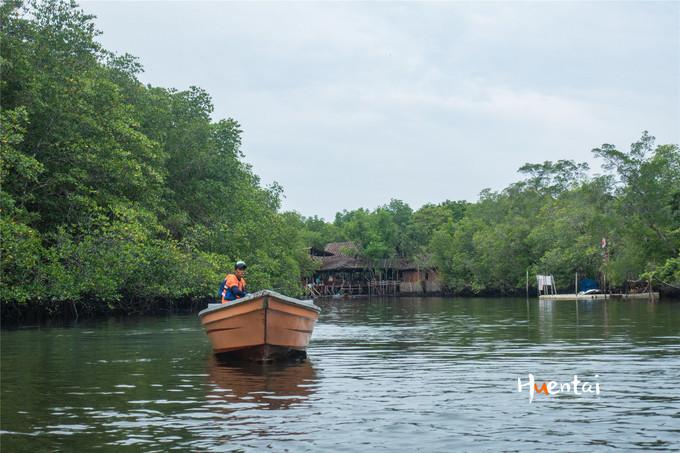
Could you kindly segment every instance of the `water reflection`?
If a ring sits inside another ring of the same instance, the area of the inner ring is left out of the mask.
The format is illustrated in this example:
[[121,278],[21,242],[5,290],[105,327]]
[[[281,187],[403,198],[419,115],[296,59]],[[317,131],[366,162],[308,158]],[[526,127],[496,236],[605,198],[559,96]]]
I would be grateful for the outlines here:
[[275,410],[288,408],[301,403],[308,399],[314,392],[317,384],[317,374],[310,361],[299,363],[278,363],[264,364],[223,361],[211,355],[208,364],[208,371],[210,391],[208,398],[232,404],[248,403],[257,404],[259,409]]

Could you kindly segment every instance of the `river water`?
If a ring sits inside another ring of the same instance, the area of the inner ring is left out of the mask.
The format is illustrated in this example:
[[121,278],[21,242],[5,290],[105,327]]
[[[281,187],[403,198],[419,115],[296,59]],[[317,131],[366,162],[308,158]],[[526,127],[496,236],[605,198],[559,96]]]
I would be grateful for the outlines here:
[[[553,302],[518,299],[404,299],[326,301],[304,364],[259,366],[218,363],[214,358],[196,315],[178,315],[130,320],[82,321],[72,326],[15,328],[2,330],[0,445],[3,451],[260,451],[396,451],[516,450],[567,451],[680,449],[680,303],[636,301]],[[518,393],[518,378],[525,384],[532,373],[538,384],[553,380],[563,384],[577,377],[600,387],[600,394],[566,392],[549,396],[538,392],[531,403],[527,385]]]

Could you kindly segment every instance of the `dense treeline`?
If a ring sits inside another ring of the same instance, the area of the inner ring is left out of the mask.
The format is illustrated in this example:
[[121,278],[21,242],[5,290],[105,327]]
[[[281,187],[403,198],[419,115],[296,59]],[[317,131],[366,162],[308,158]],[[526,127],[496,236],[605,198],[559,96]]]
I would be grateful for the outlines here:
[[142,68],[132,56],[110,54],[97,43],[93,17],[84,14],[73,2],[47,1],[23,5],[14,1],[0,5],[2,73],[0,92],[2,104],[0,227],[2,238],[2,301],[42,303],[56,301],[89,301],[130,310],[136,302],[197,297],[215,294],[220,279],[238,258],[249,262],[249,283],[253,288],[268,287],[298,293],[301,273],[308,273],[312,264],[305,250],[299,216],[279,213],[281,187],[263,187],[251,168],[242,162],[240,125],[233,119],[211,121],[211,96],[195,86],[185,91],[145,86],[137,78]]
[[[1,110],[0,153],[1,303],[49,307],[58,301],[135,311],[159,300],[187,300],[213,296],[222,275],[240,258],[248,262],[250,289],[267,287],[298,295],[301,279],[315,269],[306,248],[340,240],[354,240],[364,256],[375,259],[399,256],[437,267],[452,293],[510,293],[524,287],[525,273],[547,272],[555,274],[559,282],[572,282],[573,272],[593,276],[604,273],[616,285],[645,276],[676,285],[680,282],[680,157],[677,145],[656,146],[647,132],[625,153],[608,144],[593,150],[603,160],[604,174],[589,177],[587,165],[566,161],[527,164],[519,170],[525,178],[500,192],[483,191],[479,201],[429,204],[415,211],[398,199],[374,210],[361,209],[337,214],[333,223],[280,210],[281,186],[264,187],[242,157],[240,125],[233,119],[213,121],[210,95],[197,87],[183,91],[143,85],[137,77],[143,69],[133,56],[113,54],[100,46],[92,19],[73,3],[53,0],[24,3],[13,1],[0,4]],[[604,236],[609,242],[609,259],[604,261],[600,241]]]
[[[369,258],[406,257],[438,268],[449,291],[460,294],[472,293],[505,294],[524,292],[527,270],[532,277],[538,273],[553,274],[563,289],[573,288],[574,273],[605,281],[622,288],[627,281],[651,278],[668,289],[680,286],[680,153],[677,145],[654,146],[654,137],[644,132],[640,140],[632,144],[629,151],[621,151],[608,143],[592,151],[602,160],[604,173],[588,177],[588,165],[567,160],[524,165],[519,171],[525,178],[499,192],[483,190],[477,203],[447,202],[436,205],[429,204],[414,212],[403,202],[396,200],[373,211],[361,209],[337,214],[334,223],[325,223],[315,218],[305,219],[311,242],[317,244],[332,240],[354,240],[360,247],[360,253]],[[606,250],[601,247],[601,239],[606,238]]]

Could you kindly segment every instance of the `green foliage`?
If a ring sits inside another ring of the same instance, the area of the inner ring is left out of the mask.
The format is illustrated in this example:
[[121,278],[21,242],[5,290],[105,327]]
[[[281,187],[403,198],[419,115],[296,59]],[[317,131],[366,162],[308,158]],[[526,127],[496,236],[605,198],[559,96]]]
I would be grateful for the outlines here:
[[671,286],[677,289],[680,289],[680,255],[668,259],[663,265],[656,267],[650,271],[643,273],[641,277],[646,280],[654,280],[663,284]]
[[654,138],[645,131],[639,141],[632,144],[629,152],[621,152],[612,145],[606,144],[592,151],[604,159],[604,169],[612,171],[615,181],[612,192],[615,197],[613,205],[619,221],[612,225],[611,232],[617,240],[617,253],[612,255],[611,269],[613,282],[620,283],[629,276],[636,276],[648,270],[663,266],[670,259],[680,253],[680,217],[678,213],[678,202],[680,190],[680,150],[677,145],[663,145],[654,147]]
[[314,217],[301,218],[305,243],[312,247],[322,250],[326,244],[333,242],[341,242],[347,240],[342,231],[338,226],[332,223],[328,223],[317,216],[312,216]]
[[[499,192],[483,190],[477,203],[447,201],[439,205],[427,204],[414,212],[402,202],[396,200],[373,211],[362,209],[338,213],[334,222],[335,236],[355,241],[366,258],[381,258],[401,256],[438,267],[443,284],[453,293],[503,293],[524,292],[527,270],[532,278],[537,273],[554,274],[561,289],[573,289],[574,274],[596,278],[618,285],[645,275],[675,279],[675,261],[680,245],[680,155],[677,144],[654,147],[653,138],[644,132],[640,140],[632,145],[630,152],[621,152],[609,144],[593,150],[603,160],[606,174],[588,177],[588,164],[564,160],[523,165],[519,170],[526,178]],[[608,241],[607,254],[599,247],[602,237]],[[314,224],[314,231],[323,231],[322,225]]]
[[[608,143],[592,151],[603,160],[604,175],[588,177],[588,165],[567,160],[523,165],[519,171],[525,178],[499,192],[483,190],[477,203],[454,201],[425,205],[416,211],[399,199],[372,210],[360,209],[338,213],[333,222],[279,211],[282,189],[277,183],[264,188],[250,166],[243,161],[241,127],[235,119],[212,120],[213,105],[209,94],[196,86],[182,91],[142,85],[137,77],[143,68],[132,55],[115,55],[100,46],[92,16],[86,15],[72,2],[59,0],[0,3],[0,62],[3,72],[0,82],[0,192],[1,274],[0,301],[25,302],[91,300],[114,308],[159,299],[213,297],[220,280],[238,258],[249,263],[249,289],[272,288],[294,295],[301,291],[300,280],[311,275],[316,265],[307,252],[309,247],[322,248],[327,242],[354,241],[360,255],[373,260],[399,257],[438,267],[443,283],[455,293],[512,292],[523,290],[527,270],[553,274],[568,288],[575,272],[592,277],[601,276],[617,285],[640,276],[678,284],[680,244],[680,152],[677,145],[657,145],[647,132],[625,152]],[[604,236],[609,244],[606,257],[599,245]]]
[[73,1],[47,0],[3,3],[0,8],[3,77],[0,86],[2,116],[0,176],[3,184],[0,196],[2,244],[2,301],[26,302],[91,300],[117,307],[156,299],[201,298],[214,296],[222,276],[231,270],[235,259],[245,259],[250,265],[249,290],[271,286],[296,295],[300,290],[300,277],[314,269],[307,252],[303,219],[295,214],[279,214],[281,186],[261,187],[259,179],[242,159],[240,125],[233,119],[213,121],[211,96],[197,86],[181,91],[145,86],[136,79],[142,67],[132,55],[114,55],[97,44],[93,17],[83,13]]

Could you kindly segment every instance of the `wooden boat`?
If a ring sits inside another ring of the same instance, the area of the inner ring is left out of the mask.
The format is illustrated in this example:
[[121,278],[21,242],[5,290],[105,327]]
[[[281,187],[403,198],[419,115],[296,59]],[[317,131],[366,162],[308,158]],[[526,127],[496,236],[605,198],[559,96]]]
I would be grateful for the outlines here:
[[265,361],[296,357],[306,357],[306,349],[311,338],[312,332],[321,309],[310,301],[304,301],[285,296],[271,290],[264,290],[225,304],[211,304],[199,313],[199,318],[211,342],[214,353],[221,356],[231,356],[250,360]]

